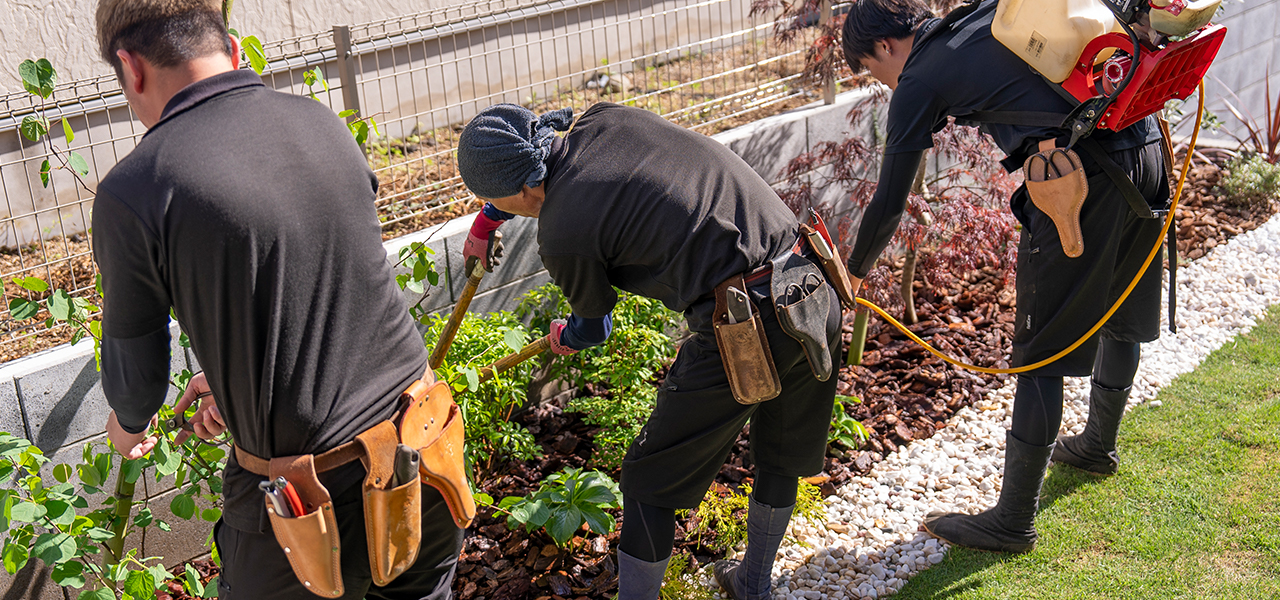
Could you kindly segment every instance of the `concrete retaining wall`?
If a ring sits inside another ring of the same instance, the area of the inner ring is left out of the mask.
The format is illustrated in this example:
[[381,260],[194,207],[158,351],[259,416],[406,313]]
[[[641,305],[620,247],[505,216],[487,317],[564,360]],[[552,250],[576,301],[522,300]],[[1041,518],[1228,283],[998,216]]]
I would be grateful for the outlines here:
[[[105,443],[104,424],[109,411],[95,365],[90,341],[73,346],[63,346],[0,365],[0,430],[24,435],[53,459],[48,469],[61,462],[77,462],[85,443]],[[774,181],[787,160],[823,141],[841,139],[849,134],[845,114],[868,94],[862,90],[842,94],[832,106],[817,104],[756,122],[714,136],[746,159],[767,180]],[[508,258],[491,274],[485,277],[470,308],[474,313],[513,308],[521,294],[550,280],[537,255],[536,221],[519,217],[503,226]],[[422,241],[435,251],[435,261],[446,282],[430,290],[426,297],[405,293],[406,306],[419,302],[430,311],[451,310],[465,282],[461,250],[473,217],[468,216],[384,243],[393,265],[401,248]],[[143,546],[144,556],[163,556],[169,565],[203,555],[210,524],[166,517],[173,486],[156,483],[153,476],[143,475],[139,497],[148,499],[158,516],[174,524],[174,533],[149,537]],[[34,562],[14,577],[0,570],[0,588],[3,600],[32,598],[64,600],[63,589],[52,584],[45,569]],[[175,324],[172,370],[198,369],[193,355],[177,345],[177,328]],[[78,590],[68,590],[67,600],[75,598]]]

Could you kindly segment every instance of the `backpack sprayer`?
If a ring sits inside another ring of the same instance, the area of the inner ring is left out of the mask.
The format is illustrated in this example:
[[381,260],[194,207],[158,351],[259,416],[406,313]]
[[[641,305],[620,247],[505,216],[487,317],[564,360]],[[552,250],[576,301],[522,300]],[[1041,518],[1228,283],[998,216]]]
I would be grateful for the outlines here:
[[[951,364],[974,371],[991,374],[1017,374],[1037,369],[1068,355],[1096,333],[1125,301],[1158,253],[1171,227],[1190,165],[1204,111],[1203,78],[1223,42],[1226,27],[1209,23],[1222,0],[1000,0],[992,24],[993,36],[1025,61],[1077,106],[1065,119],[1042,123],[1029,122],[1045,113],[1014,113],[1012,124],[1043,124],[1068,130],[1071,137],[1066,149],[1051,149],[1046,152],[1068,152],[1097,128],[1118,131],[1161,110],[1170,99],[1184,99],[1199,87],[1199,101],[1193,133],[1159,239],[1129,285],[1103,317],[1074,343],[1049,358],[1016,368],[988,368],[961,362],[939,352],[875,304],[858,297],[856,303],[868,307],[934,355]],[[972,12],[979,5],[976,1],[953,10],[935,30]],[[1076,219],[1085,196],[1081,193],[1074,207]],[[1028,172],[1034,160],[1044,152],[1028,159]]]

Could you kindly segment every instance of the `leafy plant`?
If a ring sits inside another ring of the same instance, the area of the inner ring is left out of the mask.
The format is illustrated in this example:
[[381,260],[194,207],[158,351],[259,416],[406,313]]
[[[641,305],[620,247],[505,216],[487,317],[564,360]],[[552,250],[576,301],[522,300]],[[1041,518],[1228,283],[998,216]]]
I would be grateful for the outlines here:
[[672,555],[667,567],[662,585],[659,592],[659,600],[710,600],[714,598],[709,589],[696,580],[695,574],[690,568],[689,557],[683,553],[677,553]]
[[845,403],[862,403],[859,398],[848,396],[837,396],[833,412],[832,426],[828,438],[828,444],[833,446],[837,444],[851,450],[857,450],[869,437],[868,432],[860,421],[847,413]]
[[[442,365],[437,371],[442,380],[448,382],[456,392],[455,400],[460,406],[465,422],[467,463],[478,479],[500,458],[527,460],[540,456],[540,449],[531,434],[521,426],[509,421],[511,414],[526,401],[526,387],[532,376],[533,366],[527,361],[482,383],[479,379],[479,370],[505,356],[522,348],[529,338],[528,332],[512,313],[503,311],[487,315],[467,314],[461,323]],[[428,347],[434,347],[449,316],[438,314],[425,318],[429,327],[425,337]]]
[[[507,514],[507,526],[512,529],[523,527],[531,533],[543,528],[558,546],[563,547],[585,523],[596,534],[612,533],[616,525],[615,519],[603,509],[620,507],[621,494],[615,482],[606,475],[598,471],[585,472],[575,468],[567,468],[544,479],[537,492],[524,497],[510,496],[497,503],[496,508]],[[493,506],[492,497],[480,494],[477,499],[479,503]]]
[[415,242],[399,250],[397,266],[402,266],[409,270],[408,273],[397,275],[395,279],[400,289],[420,294],[419,300],[409,307],[410,315],[417,321],[423,324],[427,324],[427,311],[421,304],[429,297],[430,291],[427,286],[436,286],[439,282],[439,275],[432,257],[436,252],[421,242]]
[[[31,299],[15,297],[8,304],[11,318],[19,321],[36,318],[43,309],[47,315],[44,325],[46,329],[60,323],[67,323],[73,327],[74,331],[71,343],[76,344],[87,335],[93,340],[95,356],[98,368],[101,369],[100,349],[101,335],[101,321],[91,320],[90,316],[99,309],[86,298],[71,295],[63,289],[50,290],[50,285],[41,278],[29,276],[16,278],[12,280],[16,285],[36,295],[38,299]],[[96,286],[98,293],[101,297],[101,277],[98,276]]]
[[307,95],[314,100],[320,101],[313,88],[315,84],[319,83],[325,92],[331,91],[323,73],[321,67],[318,66],[303,73],[304,84],[307,88]]
[[[381,135],[378,129],[377,122],[371,117],[365,117],[350,121],[346,124],[357,144],[363,146],[368,139],[371,130],[376,137]],[[358,109],[349,109],[339,112],[338,116],[345,119],[357,116],[359,112]]]
[[[609,339],[603,344],[568,356],[558,357],[552,367],[552,375],[568,381],[580,390],[579,396],[570,400],[567,410],[583,414],[584,421],[602,427],[594,439],[595,450],[591,458],[593,464],[610,470],[619,466],[627,448],[639,432],[655,404],[655,376],[658,369],[674,357],[674,342],[667,332],[676,330],[682,317],[655,300],[619,291],[619,300],[612,313],[613,329]],[[526,293],[516,311],[517,316],[529,319],[532,327],[545,331],[552,319],[567,315],[571,310],[558,287],[548,284]],[[601,395],[587,395],[580,392],[590,383]]]
[[1232,159],[1226,166],[1226,173],[1219,183],[1226,197],[1231,203],[1242,206],[1264,205],[1271,200],[1280,198],[1280,163],[1268,162],[1261,154],[1251,153]]
[[1274,107],[1270,104],[1271,100],[1270,79],[1270,65],[1268,65],[1267,76],[1264,83],[1265,89],[1263,98],[1264,118],[1260,121],[1250,113],[1236,94],[1224,85],[1223,87],[1242,106],[1238,108],[1224,97],[1223,102],[1230,112],[1245,128],[1249,135],[1242,137],[1232,133],[1243,149],[1258,155],[1273,165],[1280,163],[1280,94],[1276,97]]
[[[52,121],[44,114],[46,103],[53,94],[58,74],[48,59],[41,58],[37,60],[24,60],[17,68],[25,90],[38,99],[37,109],[32,113],[23,117],[19,129],[23,136],[34,142],[43,140],[50,155],[61,164],[53,166],[47,158],[43,160],[40,169],[40,177],[43,186],[47,188],[51,181],[51,172],[56,169],[66,169],[86,191],[92,192],[82,178],[89,174],[88,164],[84,157],[77,152],[68,149],[65,157],[53,143],[49,135],[56,121]],[[74,139],[74,132],[68,120],[64,117],[61,122],[65,140],[69,147]]]
[[[715,486],[708,490],[698,508],[691,511],[685,510],[677,511],[677,515],[690,518],[686,531],[689,537],[696,538],[699,544],[721,552],[727,552],[747,542],[747,515],[752,487],[748,484],[742,484],[737,491],[724,489],[717,490]],[[791,518],[803,518],[813,523],[826,523],[826,515],[819,487],[799,479],[796,504]],[[796,539],[788,533],[788,539]]]

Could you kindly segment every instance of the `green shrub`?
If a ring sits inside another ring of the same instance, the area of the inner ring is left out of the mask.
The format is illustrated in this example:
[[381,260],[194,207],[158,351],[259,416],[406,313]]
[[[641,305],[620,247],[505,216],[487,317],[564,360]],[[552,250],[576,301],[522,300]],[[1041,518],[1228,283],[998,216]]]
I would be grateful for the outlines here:
[[1227,173],[1221,180],[1219,184],[1228,202],[1233,205],[1249,207],[1267,203],[1270,200],[1280,197],[1280,165],[1267,162],[1260,154],[1248,154],[1231,160],[1226,167]]
[[[528,532],[544,529],[558,546],[563,547],[584,523],[596,534],[609,534],[616,526],[615,518],[602,509],[620,507],[621,494],[616,483],[606,475],[598,471],[585,472],[575,468],[566,468],[546,478],[537,491],[524,497],[508,496],[498,503],[496,508],[507,514],[507,526],[513,530],[523,526]],[[482,505],[493,505],[493,499],[486,494],[479,494],[476,501]]]
[[[512,412],[524,403],[533,368],[532,361],[527,361],[480,384],[478,370],[519,349],[529,340],[528,332],[512,313],[504,311],[486,315],[466,314],[438,372],[442,380],[450,384],[465,421],[467,466],[474,476],[480,477],[501,458],[527,460],[540,456],[540,449],[532,435],[522,426],[509,422]],[[427,347],[434,347],[448,318],[444,313],[426,317],[430,327],[425,335]]]
[[[723,552],[728,552],[747,541],[747,514],[752,487],[748,484],[742,484],[737,491],[722,493],[710,488],[697,509],[676,511],[678,516],[691,517],[687,530],[688,537],[697,539],[699,544]],[[795,507],[791,519],[804,518],[812,524],[825,525],[827,516],[819,487],[799,479]],[[787,538],[797,541],[789,532]]]
[[[655,300],[619,291],[619,301],[612,312],[613,330],[607,343],[564,357],[559,357],[553,367],[553,375],[564,379],[580,389],[588,383],[607,385],[608,394],[599,396],[580,396],[570,401],[568,410],[582,414],[586,422],[601,427],[595,438],[595,451],[591,459],[592,464],[609,470],[620,465],[626,449],[639,432],[654,406],[656,389],[653,380],[657,370],[674,356],[674,342],[668,333],[680,327],[681,316]],[[570,309],[558,287],[548,284],[527,293],[517,309],[517,314],[529,319],[532,327],[545,331],[552,319],[569,316]]]

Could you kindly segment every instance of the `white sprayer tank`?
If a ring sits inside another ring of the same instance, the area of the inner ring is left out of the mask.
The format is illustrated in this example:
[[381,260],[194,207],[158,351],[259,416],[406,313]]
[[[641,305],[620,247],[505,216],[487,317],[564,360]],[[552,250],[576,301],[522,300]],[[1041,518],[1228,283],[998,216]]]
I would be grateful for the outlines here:
[[1068,77],[1087,44],[1095,38],[1111,31],[1122,31],[1113,13],[1100,0],[999,0],[992,26],[993,36],[1049,80],[1059,84]]

